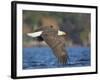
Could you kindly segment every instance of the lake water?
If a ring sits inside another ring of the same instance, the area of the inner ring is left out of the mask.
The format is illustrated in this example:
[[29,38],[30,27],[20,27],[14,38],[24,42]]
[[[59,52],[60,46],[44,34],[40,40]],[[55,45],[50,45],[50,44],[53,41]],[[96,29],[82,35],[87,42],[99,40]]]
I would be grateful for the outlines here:
[[68,55],[69,55],[68,61],[67,63],[63,65],[59,63],[58,63],[57,59],[53,54],[52,50],[48,47],[34,47],[30,48],[23,48],[23,69],[36,69],[47,68],[51,68],[66,67],[77,67],[86,66],[90,66],[91,59],[90,58],[91,54],[90,56],[90,48],[80,47],[66,48],[66,51],[68,51]]

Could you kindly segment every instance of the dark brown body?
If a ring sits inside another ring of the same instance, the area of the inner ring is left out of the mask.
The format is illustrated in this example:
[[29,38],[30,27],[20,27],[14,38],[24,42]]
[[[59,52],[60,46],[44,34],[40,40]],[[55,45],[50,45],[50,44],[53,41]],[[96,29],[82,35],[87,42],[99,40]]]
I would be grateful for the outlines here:
[[51,28],[53,27],[49,28],[45,29],[47,28],[43,29],[42,37],[44,41],[48,44],[53,51],[54,54],[58,59],[60,63],[65,64],[67,61],[67,54],[65,48],[65,41],[63,37],[57,35],[59,34],[54,30]]
[[42,17],[41,20],[41,28],[43,32],[41,36],[42,36],[43,39],[49,46],[53,51],[54,55],[57,57],[59,62],[63,64],[65,64],[67,61],[67,51],[65,49],[65,42],[66,42],[63,36],[58,36],[59,25],[58,24],[57,20],[55,20],[55,19],[51,17],[45,16],[46,17]]

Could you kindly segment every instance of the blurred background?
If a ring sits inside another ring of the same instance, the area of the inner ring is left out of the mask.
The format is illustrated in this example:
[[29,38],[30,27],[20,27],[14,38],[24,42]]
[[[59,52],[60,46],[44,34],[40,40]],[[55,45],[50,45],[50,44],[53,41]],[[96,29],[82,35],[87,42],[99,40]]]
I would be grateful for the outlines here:
[[[91,27],[90,23],[91,19],[90,20],[91,15],[86,13],[77,13],[59,12],[54,12],[38,11],[34,11],[24,10],[23,13],[23,69],[29,69],[46,68],[50,68],[67,67],[77,67],[90,66],[91,64],[91,54],[90,43]],[[36,38],[32,38],[26,35],[27,33],[31,33],[39,30],[40,28],[40,26],[52,26],[50,25],[57,26],[68,35],[64,36],[66,44],[66,46],[65,48],[68,53],[68,61],[65,65],[59,64],[58,60],[57,59],[54,55],[52,50],[46,43],[42,41],[42,42],[37,40]]]
[[[41,17],[44,18],[44,23],[48,23],[46,21],[48,20],[44,17],[47,16],[51,18],[52,17],[55,19],[53,20],[52,18],[51,22],[49,19],[49,23],[52,24],[53,24],[55,25],[54,26],[58,25],[60,29],[61,30],[65,32],[66,32],[67,36],[66,37],[66,45],[69,46],[88,46],[86,47],[90,46],[90,38],[91,30],[90,32],[91,28],[90,25],[91,23],[90,22],[91,18],[90,20],[91,15],[87,13],[77,13],[61,12],[53,12],[39,11],[35,11],[23,10],[23,47],[41,46],[42,44],[42,46],[45,45],[46,47],[45,43],[42,42],[40,43],[36,41],[38,40],[34,39],[33,39],[27,36],[26,34],[30,32],[34,32],[38,30],[41,25],[40,23],[41,21]],[[58,23],[56,24],[53,23]]]

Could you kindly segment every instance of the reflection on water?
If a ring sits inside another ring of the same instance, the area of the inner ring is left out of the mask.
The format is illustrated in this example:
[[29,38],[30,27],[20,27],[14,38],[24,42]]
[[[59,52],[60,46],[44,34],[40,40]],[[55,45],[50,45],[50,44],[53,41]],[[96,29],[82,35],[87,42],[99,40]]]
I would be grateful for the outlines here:
[[86,66],[90,66],[90,48],[79,47],[77,48],[66,48],[66,49],[68,52],[69,57],[68,59],[68,63],[67,63],[63,65],[59,63],[58,63],[57,59],[53,54],[52,50],[50,48],[46,47],[34,47],[30,48],[23,48],[23,69],[32,69],[47,68],[51,68],[66,67],[77,67]]

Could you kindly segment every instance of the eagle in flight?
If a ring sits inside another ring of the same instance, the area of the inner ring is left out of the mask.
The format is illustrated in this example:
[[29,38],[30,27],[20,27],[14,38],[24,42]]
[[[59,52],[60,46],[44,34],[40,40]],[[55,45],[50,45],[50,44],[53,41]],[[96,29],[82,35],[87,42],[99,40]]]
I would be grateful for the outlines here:
[[67,34],[59,29],[57,21],[50,17],[44,17],[46,18],[42,18],[41,21],[41,25],[40,30],[32,33],[27,33],[27,35],[33,38],[40,38],[47,43],[49,47],[53,50],[54,55],[57,57],[58,61],[62,64],[66,64],[68,57],[67,50],[66,52],[65,46],[66,40],[65,42],[64,35],[65,35]]

